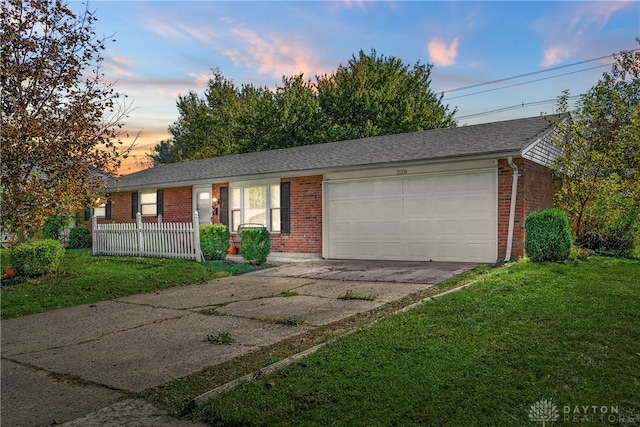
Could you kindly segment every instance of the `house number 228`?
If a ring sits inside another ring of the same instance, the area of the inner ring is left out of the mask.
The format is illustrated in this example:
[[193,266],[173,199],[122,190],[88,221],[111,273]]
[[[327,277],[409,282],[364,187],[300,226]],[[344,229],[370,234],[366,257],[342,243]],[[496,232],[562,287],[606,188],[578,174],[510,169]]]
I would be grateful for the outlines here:
[[397,175],[406,175],[408,174],[408,170],[406,169],[397,169],[396,174]]

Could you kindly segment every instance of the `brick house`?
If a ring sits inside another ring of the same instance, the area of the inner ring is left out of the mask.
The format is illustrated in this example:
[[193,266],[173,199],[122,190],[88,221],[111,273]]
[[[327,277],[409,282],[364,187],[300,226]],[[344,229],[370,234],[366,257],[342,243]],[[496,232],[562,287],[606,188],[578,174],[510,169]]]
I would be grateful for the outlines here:
[[163,165],[128,175],[113,183],[108,206],[98,211],[101,221],[132,222],[140,211],[144,221],[190,222],[196,210],[201,223],[224,223],[234,232],[242,223],[261,223],[271,231],[272,252],[304,254],[340,259],[413,260],[492,262],[523,255],[524,219],[532,211],[552,206],[555,191],[551,173],[546,166],[553,160],[555,151],[551,142],[557,130],[548,118],[533,117],[447,129],[440,129],[228,156]]

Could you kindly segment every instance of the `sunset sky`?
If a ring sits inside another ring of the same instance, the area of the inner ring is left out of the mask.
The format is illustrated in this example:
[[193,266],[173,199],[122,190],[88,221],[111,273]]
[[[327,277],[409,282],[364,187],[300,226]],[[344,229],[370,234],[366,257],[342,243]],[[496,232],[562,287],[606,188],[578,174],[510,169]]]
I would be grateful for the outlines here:
[[[573,96],[584,93],[611,67],[613,53],[640,48],[634,37],[640,36],[640,2],[578,1],[498,2],[396,1],[348,1],[259,1],[91,1],[89,7],[96,12],[98,35],[114,36],[115,42],[108,43],[104,63],[106,78],[117,82],[116,89],[126,94],[134,109],[124,123],[130,135],[140,134],[132,158],[126,161],[120,173],[127,174],[140,169],[139,163],[156,143],[169,137],[167,127],[177,119],[177,96],[192,91],[203,95],[212,68],[217,68],[236,83],[275,88],[283,77],[303,72],[307,78],[334,71],[360,50],[396,57],[412,67],[417,61],[433,64],[432,90],[445,93],[444,103],[457,110],[458,125],[482,123],[554,112],[553,100],[567,88]],[[70,6],[77,12],[84,8],[81,2],[73,1]],[[524,75],[528,75],[491,84],[486,82]]]

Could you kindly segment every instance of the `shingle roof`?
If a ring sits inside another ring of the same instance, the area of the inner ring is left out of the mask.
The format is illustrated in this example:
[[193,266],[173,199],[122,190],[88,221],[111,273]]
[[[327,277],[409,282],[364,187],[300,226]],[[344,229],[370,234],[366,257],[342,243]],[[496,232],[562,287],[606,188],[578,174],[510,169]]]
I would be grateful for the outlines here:
[[287,175],[310,172],[318,173],[343,169],[389,165],[404,162],[428,161],[433,162],[493,155],[501,156],[518,154],[526,147],[540,138],[553,128],[548,117],[535,117],[451,128],[373,137],[329,143],[219,157],[162,165],[124,176],[112,186],[121,189],[135,189],[149,187],[165,187],[191,184],[197,182],[220,182],[278,174]]

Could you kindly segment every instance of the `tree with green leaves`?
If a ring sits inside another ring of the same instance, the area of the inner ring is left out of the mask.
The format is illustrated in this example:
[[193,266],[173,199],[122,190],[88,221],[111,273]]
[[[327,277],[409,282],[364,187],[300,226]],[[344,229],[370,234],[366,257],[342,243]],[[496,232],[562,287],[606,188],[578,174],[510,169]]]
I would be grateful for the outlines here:
[[128,150],[122,148],[119,138],[123,119],[129,109],[123,101],[124,96],[115,91],[113,84],[106,80],[101,66],[107,37],[96,37],[93,28],[97,18],[87,7],[79,14],[74,13],[64,1],[34,0],[4,0],[0,6],[2,29],[0,36],[1,114],[0,143],[2,190],[1,198],[3,226],[18,230],[19,240],[24,240],[29,234],[42,229],[45,219],[53,215],[70,214],[82,210],[87,200],[95,200],[96,191],[104,186],[104,174],[92,171],[115,172]]
[[199,98],[194,92],[178,99],[179,118],[169,129],[174,138],[172,142],[158,144],[148,156],[157,164],[167,161],[180,161],[238,153],[267,150],[389,134],[402,133],[455,126],[454,114],[430,88],[431,65],[416,64],[411,68],[395,57],[378,56],[373,49],[370,56],[361,51],[357,57],[353,56],[346,66],[341,65],[335,73],[317,76],[315,82],[307,79],[301,74],[282,79],[282,84],[273,91],[248,85],[238,87],[218,71],[214,71],[204,98]]
[[430,76],[432,66],[417,63],[411,68],[395,57],[378,56],[374,49],[368,56],[361,50],[357,56],[352,56],[346,66],[340,65],[335,73],[317,77],[317,84],[320,106],[331,140],[346,140],[381,135],[404,133],[439,128],[453,127],[457,124],[453,118],[456,110],[449,111],[448,106],[442,105],[442,95],[438,96],[432,91]]
[[[568,214],[573,235],[577,243],[589,248],[615,254],[621,254],[633,248],[640,226],[640,49],[615,54],[615,63],[589,91],[581,96],[576,108],[571,113],[571,121],[559,124],[563,131],[557,143],[563,154],[554,164],[560,184],[555,203]],[[561,110],[568,111],[568,91],[559,98]]]

